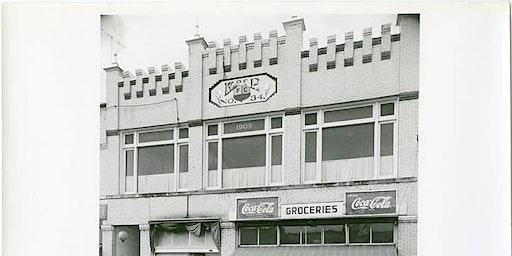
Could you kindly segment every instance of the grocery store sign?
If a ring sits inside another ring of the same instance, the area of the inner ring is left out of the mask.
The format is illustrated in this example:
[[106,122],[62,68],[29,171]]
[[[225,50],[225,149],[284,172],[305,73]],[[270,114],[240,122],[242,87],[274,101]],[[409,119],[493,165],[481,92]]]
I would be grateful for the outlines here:
[[211,87],[209,91],[209,101],[219,107],[224,107],[245,104],[249,103],[264,102],[266,101],[277,92],[277,78],[265,73],[258,74],[241,77],[220,80]]
[[346,215],[357,215],[380,214],[385,214],[396,213],[396,191],[374,191],[370,192],[362,192],[346,193]]
[[237,219],[253,219],[274,218],[278,218],[278,197],[268,197],[264,198],[255,198],[237,199]]
[[281,212],[280,216],[284,219],[297,219],[320,218],[325,218],[338,217],[343,216],[343,210],[342,212],[343,202],[328,202],[326,203],[319,203],[297,204],[287,204],[281,205]]

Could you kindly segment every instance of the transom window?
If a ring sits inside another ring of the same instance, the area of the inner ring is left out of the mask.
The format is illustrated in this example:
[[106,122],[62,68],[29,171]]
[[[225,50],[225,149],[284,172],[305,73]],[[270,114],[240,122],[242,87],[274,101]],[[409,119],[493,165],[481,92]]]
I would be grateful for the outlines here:
[[338,109],[329,109],[305,112],[303,116],[303,139],[304,143],[303,158],[303,182],[326,182],[360,180],[396,177],[397,159],[397,116],[395,108],[396,102],[385,102]]
[[335,245],[358,244],[390,244],[394,242],[394,225],[392,222],[374,223],[361,223],[356,222],[352,223],[340,223],[320,224],[312,226],[306,225],[294,225],[276,224],[252,226],[243,226],[239,227],[239,246],[267,246],[308,245]]
[[213,188],[221,188],[254,187],[282,183],[282,116],[276,116],[274,117],[265,117],[235,121],[214,123],[206,125],[206,131],[207,137],[206,141],[208,178],[208,187]]
[[127,193],[149,193],[174,191],[188,188],[188,128],[175,128],[169,129],[124,133],[122,137],[123,143],[124,173],[123,174],[124,191]]

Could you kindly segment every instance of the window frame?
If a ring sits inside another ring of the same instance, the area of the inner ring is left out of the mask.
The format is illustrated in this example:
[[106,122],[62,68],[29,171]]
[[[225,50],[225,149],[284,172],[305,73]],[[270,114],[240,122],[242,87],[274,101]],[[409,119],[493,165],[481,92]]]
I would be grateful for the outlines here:
[[[301,156],[301,183],[308,184],[330,182],[335,182],[322,180],[323,171],[322,164],[322,149],[323,129],[328,128],[364,124],[374,124],[374,167],[372,180],[395,178],[397,177],[398,169],[398,112],[399,106],[398,98],[393,98],[374,102],[347,105],[343,106],[323,107],[310,108],[301,112],[301,137],[302,143],[301,147],[302,151]],[[380,175],[380,163],[381,159],[380,150],[381,124],[393,124],[393,170],[392,174],[386,175]],[[324,123],[324,117],[325,112],[363,107],[372,106],[372,117]],[[305,141],[307,132],[316,132],[316,164],[315,162],[316,171],[314,180],[306,180],[306,164],[305,160],[306,145]],[[381,105],[389,103],[394,103],[394,111],[393,115],[381,116]],[[308,125],[305,124],[305,114],[317,113],[317,120],[316,124]]]
[[[180,129],[189,129],[189,126],[171,126],[169,127],[164,127],[144,129],[138,129],[128,130],[121,132],[120,147],[122,163],[120,167],[121,181],[120,189],[122,194],[142,194],[161,193],[159,192],[139,192],[138,175],[138,154],[139,148],[152,146],[173,145],[174,159],[174,189],[172,190],[163,192],[189,191],[191,188],[180,188],[179,185],[180,180],[179,179],[180,172],[179,171],[180,151],[179,153],[180,146],[189,145],[189,137],[179,139],[179,133]],[[173,137],[169,140],[164,140],[139,143],[139,135],[142,133],[164,131],[167,130],[172,130]],[[132,191],[127,191],[126,182],[126,152],[133,149],[133,156],[134,160],[133,165],[133,176],[134,178]],[[125,139],[127,135],[133,135],[133,144],[125,144]],[[190,145],[189,147],[189,156],[190,154]],[[190,160],[189,162],[189,171],[190,169]]]
[[[321,226],[321,242],[318,244],[307,244],[307,228],[311,225],[281,225],[279,224],[275,225],[277,234],[276,236],[277,242],[273,245],[260,245],[260,228],[273,226],[274,225],[241,226],[236,228],[237,239],[237,247],[294,247],[317,246],[356,246],[367,245],[371,246],[376,245],[396,245],[398,228],[395,222],[377,222],[348,222],[336,224],[319,224],[315,226]],[[392,227],[392,235],[393,241],[384,243],[374,243],[372,236],[373,224],[389,223]],[[353,225],[356,224],[369,224],[369,243],[350,243],[350,234],[349,225]],[[301,228],[299,234],[300,240],[299,244],[281,244],[281,228],[284,226],[296,226]],[[336,225],[343,226],[343,230],[345,234],[343,243],[325,243],[325,227],[330,225]],[[241,242],[242,237],[241,232],[241,228],[256,228],[257,232],[257,245],[242,245]]]
[[[203,149],[204,162],[203,167],[206,172],[206,184],[205,189],[208,190],[225,189],[222,183],[223,178],[222,159],[223,154],[222,150],[223,144],[223,139],[236,138],[260,135],[265,135],[265,158],[265,182],[264,186],[276,186],[284,184],[284,175],[281,175],[281,182],[271,182],[271,170],[272,164],[271,160],[272,154],[272,136],[282,135],[282,141],[281,151],[282,161],[282,171],[285,167],[284,154],[284,113],[275,113],[277,114],[265,115],[256,115],[248,117],[248,116],[211,121],[204,124],[203,134],[205,139],[203,141]],[[224,129],[225,124],[256,120],[260,120],[264,119],[264,129],[255,131],[238,132],[225,134]],[[217,142],[217,181],[216,186],[210,186],[208,183],[209,177],[209,168],[208,170],[209,156],[208,148],[210,142]],[[281,127],[272,129],[271,126],[271,118],[282,117]],[[211,125],[217,125],[217,135],[208,135],[208,127]]]

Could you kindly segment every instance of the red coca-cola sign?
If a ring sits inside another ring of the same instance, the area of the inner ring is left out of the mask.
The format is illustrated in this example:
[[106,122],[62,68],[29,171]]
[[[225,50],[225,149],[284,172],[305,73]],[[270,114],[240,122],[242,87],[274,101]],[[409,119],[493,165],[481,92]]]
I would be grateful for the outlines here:
[[278,197],[268,197],[266,198],[252,198],[238,199],[237,204],[237,219],[250,219],[273,218],[278,218]]
[[346,193],[346,215],[383,214],[396,213],[396,191],[373,191],[371,192],[364,192]]

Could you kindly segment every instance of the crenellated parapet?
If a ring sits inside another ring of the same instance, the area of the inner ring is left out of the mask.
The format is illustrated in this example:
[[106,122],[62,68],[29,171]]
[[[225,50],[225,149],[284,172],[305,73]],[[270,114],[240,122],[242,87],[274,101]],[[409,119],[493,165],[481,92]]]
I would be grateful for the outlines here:
[[277,30],[273,30],[268,33],[268,38],[263,38],[261,33],[258,32],[253,34],[253,41],[248,43],[247,36],[243,35],[238,37],[238,44],[232,44],[231,39],[224,39],[222,46],[218,45],[215,41],[210,41],[206,50],[202,55],[205,68],[205,74],[210,75],[214,75],[220,73],[226,73],[236,71],[245,70],[249,68],[258,68],[264,66],[268,66],[277,65],[279,62],[278,49],[279,45],[285,44],[286,40],[285,36],[278,36]]
[[174,71],[167,63],[161,66],[160,70],[154,67],[148,67],[147,71],[142,69],[136,69],[134,74],[129,71],[123,71],[122,76],[122,80],[118,82],[119,94],[121,100],[127,101],[131,101],[142,98],[163,96],[174,93],[179,93],[183,91],[183,84],[184,78],[188,77],[188,71],[181,62],[176,62],[174,65]]
[[[307,63],[309,72],[317,72],[319,65],[325,65],[327,70],[339,67],[348,67],[356,65],[372,63],[373,62],[387,60],[391,58],[391,42],[400,40],[400,34],[391,36],[391,24],[388,23],[381,26],[381,33],[380,37],[373,37],[372,28],[370,27],[362,30],[362,41],[354,41],[354,32],[350,31],[344,34],[344,43],[340,44],[336,44],[336,35],[331,35],[327,37],[327,46],[319,48],[317,38],[313,38],[309,39],[309,49],[301,52],[301,57],[306,58],[305,63]],[[342,62],[337,64],[337,55],[342,54]],[[323,62],[319,64],[319,55],[326,55]],[[355,59],[355,51],[360,51],[359,57]]]

